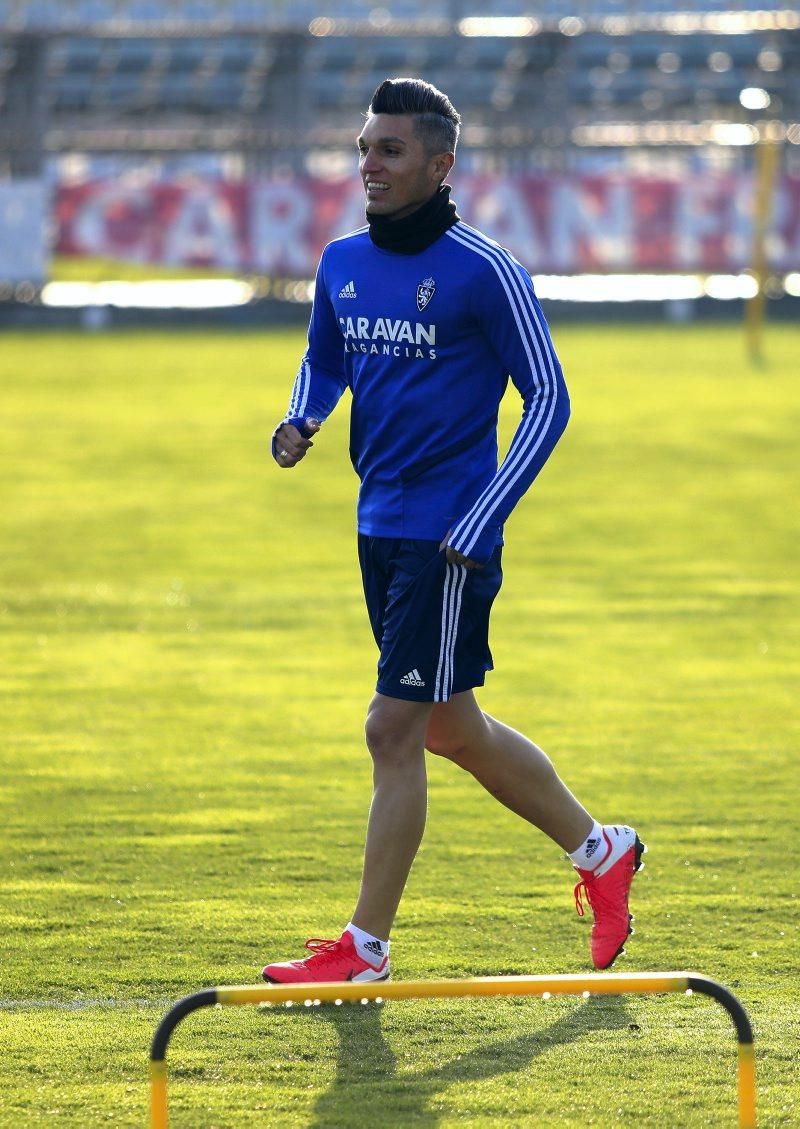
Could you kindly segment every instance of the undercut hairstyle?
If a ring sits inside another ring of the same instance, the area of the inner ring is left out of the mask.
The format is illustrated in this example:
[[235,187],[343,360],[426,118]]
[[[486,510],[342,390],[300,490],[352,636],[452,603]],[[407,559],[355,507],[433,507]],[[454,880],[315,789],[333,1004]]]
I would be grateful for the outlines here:
[[429,155],[445,152],[455,153],[460,131],[461,117],[446,95],[431,84],[416,78],[394,78],[384,80],[378,87],[372,97],[368,110],[368,114],[413,115],[415,119],[415,131]]

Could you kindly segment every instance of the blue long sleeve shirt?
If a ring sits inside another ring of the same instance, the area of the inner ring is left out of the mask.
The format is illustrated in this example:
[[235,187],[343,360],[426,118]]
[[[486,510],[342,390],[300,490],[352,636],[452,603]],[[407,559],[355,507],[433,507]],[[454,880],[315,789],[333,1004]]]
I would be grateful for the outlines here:
[[[451,530],[448,544],[477,562],[485,562],[502,538],[502,525],[546,461],[567,423],[570,402],[563,376],[529,273],[502,247],[460,221],[420,254],[405,255],[376,248],[366,228],[328,244],[320,260],[306,350],[294,386],[286,420],[299,425],[307,417],[325,421],[348,386],[352,393],[350,455],[359,479],[358,530],[370,536],[441,540]],[[497,415],[509,376],[522,397],[522,418],[504,460],[498,469]]]

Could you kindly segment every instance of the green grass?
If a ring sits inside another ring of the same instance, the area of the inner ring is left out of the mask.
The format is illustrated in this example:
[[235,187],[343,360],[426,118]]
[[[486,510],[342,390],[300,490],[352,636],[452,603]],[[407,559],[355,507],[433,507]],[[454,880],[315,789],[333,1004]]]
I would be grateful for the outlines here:
[[[347,920],[356,893],[370,773],[361,730],[375,667],[354,552],[355,481],[346,458],[346,404],[341,405],[301,469],[281,474],[269,463],[267,438],[287,399],[303,336],[174,333],[0,337],[3,556],[0,568],[3,878],[0,918],[3,1126],[144,1124],[148,1039],[169,1002],[204,985],[257,981],[264,960],[296,955],[305,936],[333,934]],[[553,459],[507,526],[506,581],[493,622],[494,671],[481,698],[486,708],[537,738],[598,818],[634,821],[651,847],[635,889],[637,924],[624,970],[697,969],[733,987],[750,1011],[756,1028],[761,1125],[788,1125],[797,1117],[798,987],[796,845],[800,837],[796,704],[800,645],[797,573],[798,330],[771,328],[767,369],[748,371],[735,328],[591,327],[556,329],[573,399],[573,420]],[[368,1009],[208,1012],[186,1020],[171,1046],[171,1098],[175,1126],[435,1126],[735,1125],[734,1038],[727,1015],[710,1000],[628,997],[602,1000],[399,1003]],[[429,827],[394,934],[394,969],[401,978],[585,971],[589,927],[573,914],[570,869],[551,844],[498,806],[450,764],[431,762]],[[519,407],[512,396],[502,423],[507,436]]]
[[53,281],[64,282],[79,282],[126,281],[133,282],[160,279],[166,280],[229,277],[235,273],[229,268],[183,266],[145,262],[140,263],[101,257],[59,256],[51,260],[48,270],[48,278]]

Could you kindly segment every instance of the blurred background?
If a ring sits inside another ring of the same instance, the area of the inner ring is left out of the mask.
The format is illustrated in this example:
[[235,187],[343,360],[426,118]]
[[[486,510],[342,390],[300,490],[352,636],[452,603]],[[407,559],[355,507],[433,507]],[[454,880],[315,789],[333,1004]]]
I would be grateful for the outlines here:
[[797,318],[800,298],[800,9],[795,2],[698,0],[675,8],[660,0],[544,1],[533,8],[516,0],[409,0],[380,7],[357,0],[336,0],[325,7],[297,0],[0,0],[0,325],[80,324],[94,329],[135,319],[230,322],[305,321],[316,263],[325,241],[363,224],[363,195],[356,176],[355,137],[374,88],[385,76],[414,75],[432,81],[449,95],[464,118],[463,138],[451,182],[461,214],[511,249],[534,274],[540,294],[562,316],[657,316],[673,320],[740,315],[745,300],[767,306],[772,317]]

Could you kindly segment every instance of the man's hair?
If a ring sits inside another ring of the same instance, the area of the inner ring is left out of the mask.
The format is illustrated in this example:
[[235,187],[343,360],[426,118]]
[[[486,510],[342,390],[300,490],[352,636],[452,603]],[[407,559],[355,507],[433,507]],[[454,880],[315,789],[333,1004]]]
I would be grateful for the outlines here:
[[431,84],[417,78],[393,78],[384,80],[378,87],[372,97],[368,110],[369,114],[413,115],[415,119],[415,131],[429,154],[448,152],[454,153],[459,136],[461,117],[446,95]]

